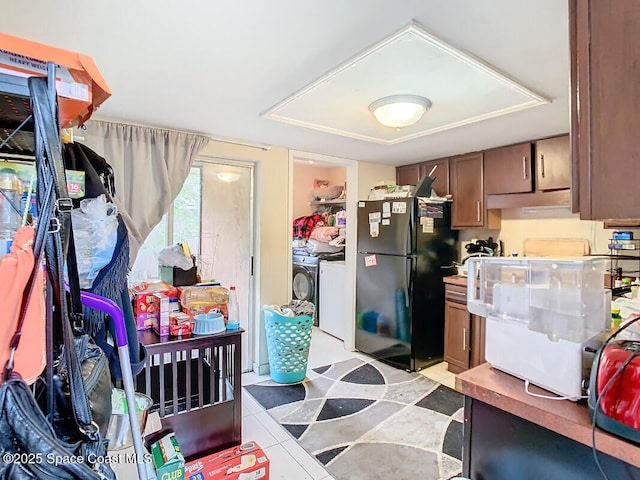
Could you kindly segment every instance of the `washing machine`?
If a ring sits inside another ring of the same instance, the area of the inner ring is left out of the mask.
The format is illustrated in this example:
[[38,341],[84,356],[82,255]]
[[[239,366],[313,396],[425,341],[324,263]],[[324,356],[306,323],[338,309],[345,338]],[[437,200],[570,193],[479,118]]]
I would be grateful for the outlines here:
[[292,299],[309,301],[315,305],[314,325],[318,325],[318,313],[319,265],[319,258],[314,256],[297,255],[293,255],[292,266],[293,273],[292,286]]

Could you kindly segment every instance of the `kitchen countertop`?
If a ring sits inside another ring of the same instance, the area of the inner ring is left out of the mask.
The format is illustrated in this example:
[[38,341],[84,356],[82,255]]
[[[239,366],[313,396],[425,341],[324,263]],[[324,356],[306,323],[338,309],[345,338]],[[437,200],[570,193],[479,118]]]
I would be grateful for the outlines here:
[[[545,428],[590,447],[592,446],[592,426],[587,405],[566,400],[556,401],[539,398],[527,394],[524,389],[524,381],[495,369],[488,362],[455,376],[455,389],[463,394]],[[640,467],[640,448],[624,440],[597,429],[595,435],[597,450],[605,453],[636,467]],[[549,395],[546,391],[534,386],[530,386],[532,392]]]

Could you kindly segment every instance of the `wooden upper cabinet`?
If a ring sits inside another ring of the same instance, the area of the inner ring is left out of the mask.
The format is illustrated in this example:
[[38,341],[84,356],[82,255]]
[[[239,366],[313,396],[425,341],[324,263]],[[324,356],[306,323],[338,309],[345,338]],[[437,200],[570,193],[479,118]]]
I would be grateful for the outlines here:
[[447,158],[435,160],[426,161],[420,164],[420,179],[428,175],[433,171],[432,177],[435,177],[432,188],[438,196],[444,196],[450,193],[449,166],[449,159]]
[[482,227],[484,222],[483,158],[482,153],[474,153],[472,154],[457,156],[450,159],[451,188],[451,192],[453,196],[452,217],[452,227]]
[[526,143],[491,149],[484,152],[484,186],[486,195],[498,194],[521,193],[531,192],[533,190],[531,158],[532,160],[532,144],[529,142]]
[[397,167],[396,168],[396,185],[417,185],[421,177],[420,170],[420,164],[413,164]]
[[574,210],[579,209],[581,219],[605,220],[610,219],[640,218],[640,149],[638,139],[638,127],[640,123],[640,26],[640,6],[637,0],[569,0],[571,67],[571,126],[574,184],[580,186],[574,195]]
[[535,142],[536,168],[536,190],[541,191],[567,189],[571,187],[571,166],[570,143],[569,135],[546,139]]
[[449,159],[451,193],[453,197],[451,228],[473,228],[477,227],[500,228],[500,211],[486,211],[485,206],[485,200],[483,176],[483,156],[481,152],[474,153],[457,156]]

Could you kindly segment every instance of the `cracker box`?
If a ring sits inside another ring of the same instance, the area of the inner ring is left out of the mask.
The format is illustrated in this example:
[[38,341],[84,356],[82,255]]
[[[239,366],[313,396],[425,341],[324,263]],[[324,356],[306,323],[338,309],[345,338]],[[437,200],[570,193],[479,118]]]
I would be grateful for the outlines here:
[[159,314],[156,303],[158,299],[153,292],[142,292],[134,294],[134,311],[136,318],[137,330],[144,330],[152,328],[154,323],[154,318]]
[[151,453],[154,466],[156,473],[158,479],[180,479],[184,478],[184,473],[185,461],[179,445],[175,437],[174,433],[169,433],[151,445]]
[[256,442],[248,442],[241,445],[230,448],[187,463],[185,467],[185,480],[269,480],[269,459]]
[[150,283],[152,284],[144,283],[133,288],[133,307],[138,330],[144,330],[153,328],[155,320],[159,319],[162,306],[156,294],[161,293],[170,299],[169,310],[170,312],[174,306],[179,309],[178,301],[171,302],[171,299],[177,299],[177,290],[164,282]]

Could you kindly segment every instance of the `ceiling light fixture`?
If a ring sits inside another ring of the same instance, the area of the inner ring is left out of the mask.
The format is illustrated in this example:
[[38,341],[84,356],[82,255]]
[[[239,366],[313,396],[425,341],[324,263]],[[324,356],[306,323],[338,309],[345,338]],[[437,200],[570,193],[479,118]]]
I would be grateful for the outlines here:
[[432,104],[430,100],[424,97],[413,95],[394,95],[378,99],[369,105],[369,109],[373,114],[379,123],[387,127],[398,128],[406,127],[414,124],[418,122],[427,110],[429,110]]
[[221,173],[217,173],[217,177],[222,181],[229,183],[235,182],[235,181],[239,180],[241,174],[229,172],[219,172]]

